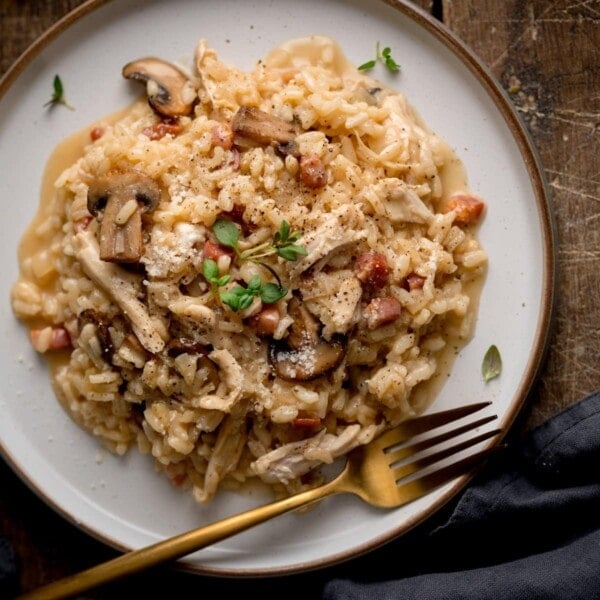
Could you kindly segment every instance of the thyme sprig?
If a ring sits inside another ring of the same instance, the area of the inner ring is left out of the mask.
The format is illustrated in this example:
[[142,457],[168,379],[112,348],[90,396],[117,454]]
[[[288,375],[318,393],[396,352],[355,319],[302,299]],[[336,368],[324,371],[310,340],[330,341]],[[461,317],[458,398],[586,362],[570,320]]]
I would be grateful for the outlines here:
[[44,104],[44,107],[53,106],[61,104],[71,110],[74,110],[74,107],[69,104],[66,99],[64,95],[64,87],[61,79],[58,74],[54,76],[53,85],[53,92],[51,97],[49,101]]
[[260,262],[260,259],[276,254],[282,258],[289,261],[294,261],[300,256],[304,256],[308,253],[305,248],[295,243],[301,236],[302,232],[291,232],[289,223],[284,220],[281,222],[280,229],[275,234],[272,241],[268,241],[248,249],[241,251],[238,246],[239,238],[239,229],[232,221],[225,219],[218,219],[213,226],[213,232],[218,241],[224,246],[232,248],[240,260],[245,261]]
[[[292,232],[290,225],[287,221],[283,220],[278,231],[274,235],[272,240],[244,250],[239,249],[239,229],[235,223],[227,219],[218,219],[213,226],[212,231],[220,244],[233,250],[237,259],[241,262],[250,261],[260,265],[271,273],[278,283],[263,283],[258,275],[254,275],[245,287],[239,284],[227,291],[220,292],[219,296],[222,302],[236,312],[247,309],[252,303],[255,297],[259,297],[264,304],[272,304],[284,297],[287,293],[276,270],[261,259],[275,255],[289,261],[293,261],[307,254],[307,250],[302,246],[295,243],[302,237],[302,232]],[[213,261],[205,260],[203,266],[203,274],[213,287],[213,293],[231,280],[228,275],[219,277],[217,264]]]
[[400,70],[400,66],[394,59],[391,54],[391,47],[385,47],[380,51],[380,44],[379,40],[376,44],[375,58],[364,63],[359,66],[358,70],[364,71],[372,69],[375,67],[378,61],[382,62],[390,71],[397,72]]
[[269,282],[264,284],[258,275],[254,275],[245,287],[237,285],[227,292],[222,292],[220,296],[222,302],[228,306],[235,312],[249,308],[256,297],[260,297],[263,303],[268,304],[275,303],[286,295],[287,291],[284,287]]

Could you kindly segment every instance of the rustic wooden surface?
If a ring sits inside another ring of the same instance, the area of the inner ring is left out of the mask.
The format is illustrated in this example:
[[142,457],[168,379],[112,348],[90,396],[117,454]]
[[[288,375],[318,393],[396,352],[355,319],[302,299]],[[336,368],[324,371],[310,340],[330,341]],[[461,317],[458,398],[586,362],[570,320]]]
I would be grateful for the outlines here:
[[[524,416],[523,425],[529,428],[600,387],[600,180],[600,0],[415,0],[416,4],[438,17],[476,52],[507,90],[527,126],[538,149],[552,195],[558,230],[558,297],[555,327],[547,359]],[[115,552],[85,535],[49,509],[0,460],[0,534],[12,542],[20,564],[19,587],[27,590],[114,556]],[[317,597],[323,581],[344,571],[329,570],[310,575],[273,580],[229,581],[193,576],[163,567],[84,596],[88,598],[155,597],[172,592],[194,592],[206,598],[216,594],[244,593],[248,597],[279,597],[296,583],[311,597]],[[0,0],[0,76],[7,70],[25,48],[66,12],[81,4],[83,0]],[[351,570],[372,568],[373,564],[360,559],[350,564]]]

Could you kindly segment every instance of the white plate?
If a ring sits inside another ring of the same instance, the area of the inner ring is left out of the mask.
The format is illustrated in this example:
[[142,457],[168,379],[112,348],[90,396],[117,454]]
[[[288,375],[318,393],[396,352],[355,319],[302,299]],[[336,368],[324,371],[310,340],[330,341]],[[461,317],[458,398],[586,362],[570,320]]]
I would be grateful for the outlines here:
[[[198,38],[206,37],[223,59],[247,70],[272,47],[290,38],[319,33],[336,38],[351,61],[360,64],[373,56],[376,40],[390,46],[402,69],[395,77],[380,67],[373,74],[403,92],[435,131],[447,140],[465,162],[472,190],[487,200],[488,212],[478,234],[489,255],[490,268],[481,299],[476,336],[462,351],[434,409],[490,399],[502,425],[508,429],[522,405],[542,360],[553,304],[554,261],[552,221],[537,160],[525,134],[502,92],[467,50],[435,22],[407,5],[361,0],[125,0],[109,2],[91,1],[58,25],[27,52],[0,84],[0,192],[5,213],[0,222],[3,261],[0,356],[1,392],[0,444],[7,461],[47,503],[96,537],[119,548],[137,548],[254,505],[256,499],[225,493],[208,506],[198,506],[188,494],[173,488],[153,470],[150,459],[133,451],[124,459],[105,454],[100,462],[97,441],[72,423],[55,400],[43,361],[32,351],[24,328],[12,316],[8,292],[17,275],[16,250],[20,236],[35,213],[44,164],[55,144],[69,134],[130,103],[137,90],[122,79],[119,70],[127,61],[150,53],[172,60],[190,55]],[[404,508],[382,512],[349,497],[332,498],[308,513],[285,516],[187,558],[184,565],[200,572],[230,575],[280,574],[331,564],[365,552],[401,534],[434,512],[465,484],[464,478]],[[492,342],[500,348],[505,365],[501,377],[485,385],[480,376],[481,359]],[[52,92],[52,79],[57,72],[62,78],[68,99],[76,110],[42,108]]]

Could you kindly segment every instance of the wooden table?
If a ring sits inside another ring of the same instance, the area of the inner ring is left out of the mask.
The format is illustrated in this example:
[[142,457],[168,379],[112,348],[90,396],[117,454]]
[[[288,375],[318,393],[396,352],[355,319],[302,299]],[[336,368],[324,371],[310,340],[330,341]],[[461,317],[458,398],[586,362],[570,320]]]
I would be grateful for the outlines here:
[[[531,427],[600,386],[600,238],[600,0],[414,0],[416,4],[435,15],[464,40],[490,68],[509,93],[537,145],[552,194],[558,229],[558,297],[555,327],[547,359],[525,412],[524,427]],[[0,460],[0,534],[11,540],[20,563],[20,586],[27,590],[110,558],[116,552],[84,534],[49,509]],[[306,591],[308,597],[317,597],[322,582],[339,572],[334,570],[279,580],[229,581],[193,576],[164,567],[88,594],[87,598],[153,597],[170,597],[169,591],[195,592],[205,599],[213,594],[244,593],[246,597],[279,597],[296,584]],[[81,4],[83,0],[0,0],[0,74],[4,73],[26,47],[66,12]],[[350,568],[368,568],[362,558]]]

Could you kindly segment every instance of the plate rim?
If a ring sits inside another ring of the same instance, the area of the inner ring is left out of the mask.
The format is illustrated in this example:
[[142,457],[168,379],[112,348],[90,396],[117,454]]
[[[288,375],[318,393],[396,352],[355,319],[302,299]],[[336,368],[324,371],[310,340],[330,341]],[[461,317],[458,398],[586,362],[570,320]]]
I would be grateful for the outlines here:
[[[543,264],[540,304],[541,308],[530,353],[519,383],[513,394],[513,401],[504,415],[506,426],[502,434],[488,445],[499,444],[506,435],[523,409],[538,378],[547,355],[555,319],[556,306],[557,252],[557,228],[550,191],[538,151],[529,131],[500,83],[474,51],[443,23],[409,0],[377,0],[400,12],[450,50],[472,74],[496,107],[519,149],[533,192],[540,228]],[[458,478],[445,493],[419,514],[413,515],[399,526],[376,538],[335,554],[282,567],[250,568],[235,569],[206,566],[182,558],[175,563],[179,569],[190,573],[238,578],[247,577],[268,577],[300,573],[330,567],[370,552],[401,536],[433,516],[465,488],[475,473],[471,473]],[[115,0],[87,0],[51,25],[26,48],[0,79],[0,100],[34,59],[65,31],[91,13]],[[0,454],[15,473],[40,499],[68,522],[93,538],[122,552],[131,551],[130,547],[82,522],[52,499],[29,478],[0,440]]]

